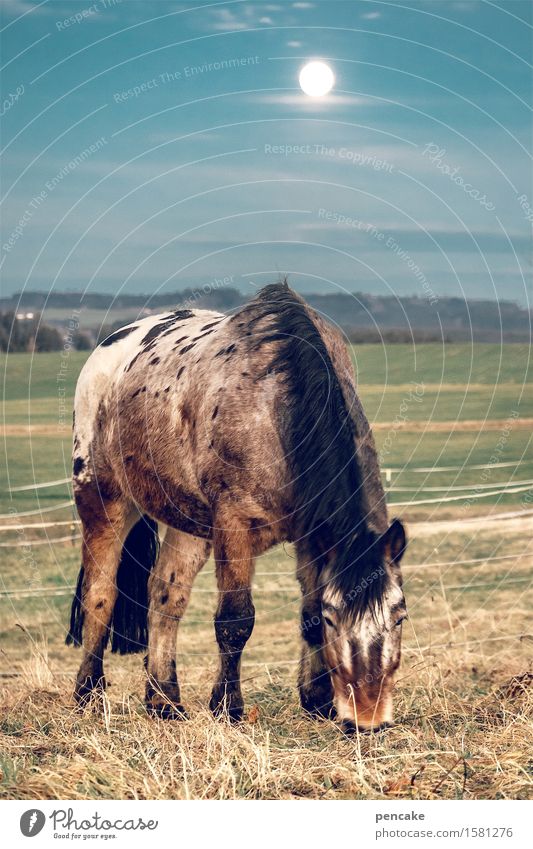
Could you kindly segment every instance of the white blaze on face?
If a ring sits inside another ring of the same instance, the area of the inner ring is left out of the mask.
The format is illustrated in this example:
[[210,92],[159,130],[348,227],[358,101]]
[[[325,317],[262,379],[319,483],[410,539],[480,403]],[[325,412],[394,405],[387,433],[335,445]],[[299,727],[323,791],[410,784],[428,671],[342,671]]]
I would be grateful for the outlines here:
[[352,648],[350,640],[343,636],[341,644],[342,648],[341,650],[342,654],[342,664],[344,669],[348,674],[352,674],[353,663]]
[[375,727],[392,721],[393,713],[392,687],[394,670],[399,660],[401,633],[396,627],[398,609],[404,602],[402,589],[398,582],[392,578],[377,610],[368,610],[352,624],[344,619],[346,607],[340,594],[327,587],[324,592],[323,607],[336,628],[325,626],[325,648],[332,675],[335,705],[339,719],[354,723],[363,729]]

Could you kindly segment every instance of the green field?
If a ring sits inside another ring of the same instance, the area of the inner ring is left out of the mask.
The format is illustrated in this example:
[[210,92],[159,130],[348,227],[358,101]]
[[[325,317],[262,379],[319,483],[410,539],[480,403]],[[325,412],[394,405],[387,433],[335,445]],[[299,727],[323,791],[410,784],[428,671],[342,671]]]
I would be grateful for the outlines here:
[[[276,548],[258,560],[254,589],[258,620],[243,660],[245,704],[258,710],[239,730],[212,721],[205,710],[217,661],[212,619],[216,598],[212,563],[199,575],[179,638],[178,663],[191,722],[177,726],[147,720],[142,704],[143,676],[140,658],[111,656],[108,668],[111,684],[106,719],[75,714],[69,697],[79,655],[63,643],[71,591],[79,566],[79,532],[72,507],[59,506],[70,499],[69,485],[12,493],[9,489],[67,477],[70,472],[70,413],[76,377],[87,355],[71,353],[66,368],[67,414],[60,412],[57,377],[61,364],[59,354],[11,355],[0,359],[5,380],[4,446],[6,463],[1,489],[2,562],[0,588],[1,677],[5,683],[0,701],[0,795],[15,798],[201,798],[526,798],[532,794],[531,764],[531,566],[532,452],[533,378],[526,346],[361,346],[355,354],[361,397],[373,425],[383,469],[391,469],[390,509],[405,519],[411,538],[403,569],[410,619],[404,633],[404,658],[397,692],[397,725],[386,734],[347,741],[332,722],[312,723],[301,717],[294,685],[298,650],[299,595],[290,547]],[[487,485],[523,487],[523,491],[475,499]],[[17,514],[23,523],[63,522],[53,527],[13,529]],[[499,522],[490,518],[512,510],[518,518]],[[476,469],[492,460],[513,465]],[[423,472],[423,467],[453,467],[449,470]]]
[[[400,476],[393,475],[393,485],[414,488],[413,493],[391,493],[390,502],[437,498],[440,493],[426,494],[419,491],[430,486],[443,488],[442,497],[446,497],[446,487],[525,481],[533,479],[533,452],[531,446],[531,428],[516,425],[518,419],[533,418],[533,374],[528,347],[521,345],[479,345],[364,346],[352,350],[358,375],[360,394],[369,419],[376,427],[376,442],[383,451],[382,466],[403,470]],[[70,473],[70,424],[75,382],[88,354],[73,352],[62,362],[59,353],[1,355],[0,365],[5,384],[4,424],[8,426],[5,437],[6,475],[0,481],[0,511],[40,509],[68,499],[68,486],[9,495],[10,488],[67,477]],[[521,493],[474,499],[474,505],[520,504]],[[499,462],[517,462],[516,467],[494,468],[482,482],[482,470],[466,468],[488,462],[496,450]],[[410,468],[425,467],[459,466],[457,471],[429,474],[411,473]],[[480,423],[467,431],[455,425],[464,421]],[[59,394],[59,386],[66,391],[65,402]],[[403,417],[407,431],[397,425]],[[508,436],[505,422],[511,416]]]

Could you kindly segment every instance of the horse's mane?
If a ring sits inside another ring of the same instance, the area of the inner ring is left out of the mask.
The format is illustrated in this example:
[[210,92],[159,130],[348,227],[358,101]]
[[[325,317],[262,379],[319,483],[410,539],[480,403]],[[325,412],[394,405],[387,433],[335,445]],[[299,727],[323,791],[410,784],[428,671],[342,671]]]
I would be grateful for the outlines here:
[[258,348],[268,343],[277,343],[268,371],[282,374],[287,390],[287,406],[282,417],[281,433],[292,478],[293,524],[297,546],[304,548],[319,565],[326,554],[332,552],[328,575],[352,615],[357,615],[380,601],[387,583],[379,539],[367,526],[362,475],[356,452],[356,425],[345,400],[339,379],[325,343],[306,303],[283,282],[264,287],[258,295],[240,314],[248,313],[252,348]]

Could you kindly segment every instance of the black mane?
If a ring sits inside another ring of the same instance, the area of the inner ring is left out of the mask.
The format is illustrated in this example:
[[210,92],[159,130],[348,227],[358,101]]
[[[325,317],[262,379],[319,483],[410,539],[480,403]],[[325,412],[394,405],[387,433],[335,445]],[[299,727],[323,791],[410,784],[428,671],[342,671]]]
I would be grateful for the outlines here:
[[358,615],[369,606],[379,603],[385,588],[387,576],[383,564],[382,548],[377,534],[367,528],[362,476],[356,453],[356,429],[329,353],[308,306],[285,282],[266,286],[240,314],[250,313],[249,327],[252,331],[251,344],[254,348],[276,341],[276,351],[268,369],[283,374],[288,393],[288,410],[282,428],[285,452],[292,475],[293,527],[297,547],[306,549],[318,564],[325,562],[325,554],[333,553],[324,579],[331,579],[351,614]]

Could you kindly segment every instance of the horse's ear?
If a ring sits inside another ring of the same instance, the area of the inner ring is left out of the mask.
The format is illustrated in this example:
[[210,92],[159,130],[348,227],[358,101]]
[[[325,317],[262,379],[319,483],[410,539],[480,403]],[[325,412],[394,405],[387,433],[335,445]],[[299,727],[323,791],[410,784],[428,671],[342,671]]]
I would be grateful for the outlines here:
[[392,563],[398,565],[403,557],[407,543],[407,539],[404,527],[402,523],[399,519],[394,519],[383,537],[388,560]]

